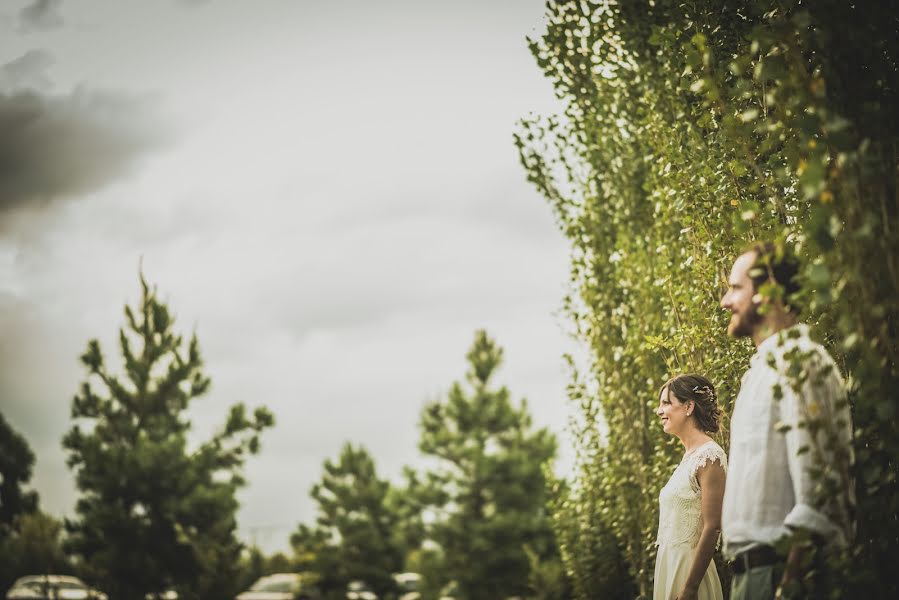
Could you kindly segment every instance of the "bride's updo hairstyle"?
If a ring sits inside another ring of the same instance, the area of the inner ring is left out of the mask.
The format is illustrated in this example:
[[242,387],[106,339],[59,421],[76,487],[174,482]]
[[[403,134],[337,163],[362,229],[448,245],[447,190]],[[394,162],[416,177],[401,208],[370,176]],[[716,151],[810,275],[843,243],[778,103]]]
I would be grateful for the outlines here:
[[707,378],[694,374],[686,374],[673,377],[661,389],[667,388],[682,404],[692,401],[694,405],[692,414],[699,429],[707,433],[718,433],[720,426],[721,411],[717,402],[717,396],[713,385]]

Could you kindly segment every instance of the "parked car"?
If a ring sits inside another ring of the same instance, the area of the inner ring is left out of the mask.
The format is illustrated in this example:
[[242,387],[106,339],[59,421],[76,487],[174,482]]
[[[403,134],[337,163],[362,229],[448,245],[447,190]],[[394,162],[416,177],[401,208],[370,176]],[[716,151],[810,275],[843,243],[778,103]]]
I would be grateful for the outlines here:
[[410,572],[396,573],[392,575],[399,591],[399,600],[420,600],[421,596],[421,589],[422,577],[419,573]]
[[92,588],[76,577],[64,575],[47,575],[31,575],[22,577],[16,581],[6,594],[6,600],[107,600],[107,594]]
[[171,589],[167,589],[163,591],[158,593],[149,593],[145,595],[145,600],[178,600],[179,596],[176,590]]
[[378,597],[365,582],[358,580],[349,582],[347,587],[346,600],[378,600]]
[[313,575],[308,573],[277,573],[260,578],[246,591],[237,596],[235,600],[319,600],[321,596],[319,591],[315,584]]

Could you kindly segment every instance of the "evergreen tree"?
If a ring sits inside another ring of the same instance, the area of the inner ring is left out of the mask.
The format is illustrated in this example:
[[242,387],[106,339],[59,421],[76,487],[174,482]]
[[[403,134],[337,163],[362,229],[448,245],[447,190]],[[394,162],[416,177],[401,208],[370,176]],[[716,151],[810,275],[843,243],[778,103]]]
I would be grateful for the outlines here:
[[317,525],[300,524],[295,532],[291,535],[290,540],[296,562],[305,570],[311,570],[320,576],[319,585],[326,598],[343,598],[348,580],[340,565],[337,549],[337,541],[334,533]]
[[291,539],[296,551],[312,551],[316,557],[316,567],[322,577],[322,586],[325,591],[340,592],[350,580],[364,580],[380,597],[394,588],[391,575],[403,568],[404,549],[398,536],[399,515],[390,508],[391,485],[378,477],[374,461],[365,448],[346,443],[337,461],[325,460],[322,480],[312,487],[311,496],[317,503],[319,512],[314,529],[302,524]]
[[6,589],[21,573],[21,558],[27,557],[21,546],[22,537],[19,533],[23,520],[37,512],[38,496],[35,491],[23,489],[31,479],[35,457],[27,442],[6,420],[0,412],[0,589]]
[[0,413],[0,539],[9,534],[17,515],[35,512],[38,502],[37,492],[24,490],[23,486],[30,481],[35,460],[34,455],[26,440],[8,424],[2,413]]
[[491,389],[490,380],[502,361],[502,349],[483,331],[478,331],[467,357],[470,367],[467,377],[469,390],[455,382],[446,399],[427,404],[422,412],[420,450],[438,461],[438,466],[428,474],[421,491],[437,518],[430,526],[430,536],[442,549],[445,575],[458,583],[462,597],[471,600],[487,600],[528,593],[529,563],[556,557],[557,553],[546,514],[546,486],[542,466],[554,457],[556,449],[555,437],[545,429],[533,430],[526,403],[513,407],[506,388]]
[[[73,574],[73,566],[63,550],[63,522],[39,510],[31,512],[19,515],[16,519],[13,533],[3,544],[3,548],[0,552],[4,570],[13,570],[12,579],[31,574],[40,573]],[[12,582],[4,583],[6,589]]]
[[234,596],[234,579],[241,546],[236,537],[237,490],[244,482],[240,472],[246,455],[258,451],[260,431],[273,425],[273,415],[263,407],[248,415],[244,404],[232,405],[224,427],[210,439],[192,450],[186,441],[191,425],[185,414],[192,400],[207,393],[211,380],[204,374],[197,336],[186,342],[173,331],[173,317],[141,274],[142,297],[136,309],[125,306],[126,326],[119,331],[119,344],[124,366],[123,376],[113,374],[107,366],[97,340],[91,340],[81,359],[89,374],[72,403],[72,417],[78,421],[62,439],[81,494],[76,507],[77,516],[70,524],[70,546],[113,600],[130,600],[174,585],[183,598],[217,598]]
[[420,555],[426,532],[423,513],[425,506],[422,502],[422,495],[420,491],[422,484],[418,474],[412,468],[407,466],[403,471],[404,482],[400,485],[391,485],[385,501],[386,506],[393,519],[392,536],[395,545],[404,550],[403,571],[410,571],[419,572],[411,563],[415,562],[414,557]]
[[7,590],[19,577],[41,573],[74,574],[74,568],[64,551],[62,538],[63,526],[61,521],[36,509],[35,511],[19,514],[5,536],[0,539],[0,590]]

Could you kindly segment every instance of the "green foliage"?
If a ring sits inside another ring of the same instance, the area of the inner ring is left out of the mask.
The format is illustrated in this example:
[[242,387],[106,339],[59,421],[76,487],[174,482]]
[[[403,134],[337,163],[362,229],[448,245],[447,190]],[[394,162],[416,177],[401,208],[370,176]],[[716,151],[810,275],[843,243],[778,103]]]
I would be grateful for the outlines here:
[[[630,599],[636,597],[636,587],[627,572],[627,564],[623,558],[622,549],[612,530],[613,517],[611,509],[614,490],[609,487],[611,480],[593,475],[589,480],[600,484],[594,488],[579,487],[571,490],[563,481],[551,480],[551,495],[548,508],[563,562],[568,568],[568,573],[575,596],[579,598]],[[600,456],[590,464],[589,468],[598,469],[601,474],[607,460],[604,449],[599,447]]]
[[35,512],[38,504],[38,494],[34,491],[27,491],[22,488],[31,480],[35,457],[26,440],[12,428],[1,412],[0,414],[0,541],[9,534],[15,520],[19,515]]
[[241,548],[235,534],[236,491],[243,483],[241,469],[246,455],[257,451],[260,432],[273,424],[273,417],[265,408],[258,408],[250,416],[242,403],[231,407],[224,427],[208,441],[191,450],[186,442],[191,425],[185,414],[193,400],[209,391],[210,381],[203,371],[199,345],[195,335],[187,342],[172,330],[174,319],[141,275],[142,298],[136,308],[125,307],[126,326],[118,332],[124,375],[111,373],[97,341],[92,339],[81,359],[89,374],[72,403],[72,416],[76,422],[62,440],[81,495],[76,506],[77,517],[69,523],[71,552],[83,559],[86,569],[114,599],[141,598],[173,586],[186,598],[207,599],[234,596],[236,566]]
[[[590,378],[576,377],[572,394],[588,422],[579,440],[580,474],[555,513],[556,532],[590,556],[562,550],[580,598],[594,597],[597,573],[615,573],[616,553],[601,554],[599,540],[610,535],[620,549],[639,596],[651,592],[658,491],[671,472],[675,451],[652,417],[656,390],[670,373],[692,371],[711,375],[728,414],[752,348],[725,339],[725,316],[717,304],[734,257],[752,240],[765,238],[793,244],[803,261],[802,291],[796,299],[848,378],[855,431],[858,536],[843,564],[833,594],[855,597],[892,597],[899,593],[894,561],[899,535],[897,396],[897,318],[899,311],[899,207],[896,180],[899,127],[899,42],[893,2],[755,0],[736,6],[710,1],[638,0],[626,2],[548,2],[546,33],[530,43],[533,55],[565,104],[564,114],[524,122],[516,140],[528,177],[548,199],[571,246],[571,292],[564,305],[591,353]],[[760,291],[771,299],[783,293],[775,286]],[[601,437],[588,427],[600,424],[607,434]]]
[[[12,428],[1,412],[0,415],[0,590],[6,590],[16,578],[27,573],[22,570],[35,561],[30,558],[32,554],[26,547],[30,542],[28,535],[36,532],[34,527],[35,519],[50,519],[37,513],[38,497],[37,492],[23,488],[31,479],[35,456],[24,437]],[[28,526],[24,535],[22,528],[23,524]]]
[[363,580],[380,596],[393,590],[394,585],[391,574],[402,571],[405,548],[398,533],[401,529],[400,518],[391,501],[391,485],[378,477],[373,459],[364,448],[347,443],[343,448],[337,461],[325,460],[323,479],[312,487],[311,495],[318,505],[318,515],[314,528],[302,524],[290,540],[297,554],[308,553],[314,554],[313,569],[321,575],[321,587],[325,593],[336,594],[343,592],[351,580]]
[[60,521],[38,510],[33,510],[16,516],[12,525],[0,540],[0,589],[7,590],[17,578],[27,575],[44,573],[65,574],[74,574],[74,567],[64,552],[62,539],[63,526]]
[[562,600],[570,597],[568,582],[561,559],[558,555],[543,559],[525,543],[524,549],[528,559],[529,567],[528,581],[529,593],[528,597],[533,600]]
[[459,383],[453,384],[446,399],[427,404],[422,411],[420,449],[425,455],[436,459],[435,467],[425,474],[416,491],[433,518],[428,527],[427,535],[440,549],[443,581],[456,580],[462,597],[471,600],[499,598],[527,594],[527,589],[532,563],[552,562],[557,552],[545,510],[545,482],[542,466],[554,457],[556,448],[555,438],[545,429],[533,430],[526,403],[515,406],[510,402],[508,389],[490,387],[490,380],[502,359],[502,351],[484,331],[479,331],[467,356],[470,367],[467,377],[468,389]]

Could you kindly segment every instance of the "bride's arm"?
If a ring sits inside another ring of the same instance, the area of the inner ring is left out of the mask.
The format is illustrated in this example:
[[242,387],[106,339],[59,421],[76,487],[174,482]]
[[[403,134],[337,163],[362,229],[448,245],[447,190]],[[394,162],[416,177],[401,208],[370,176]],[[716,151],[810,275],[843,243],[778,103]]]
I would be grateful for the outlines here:
[[707,570],[715,550],[721,526],[721,517],[723,496],[725,487],[725,472],[720,463],[711,461],[697,471],[697,480],[700,486],[701,494],[701,505],[703,528],[697,545],[695,549],[692,564],[684,588],[677,596],[681,600],[695,598],[699,585]]

